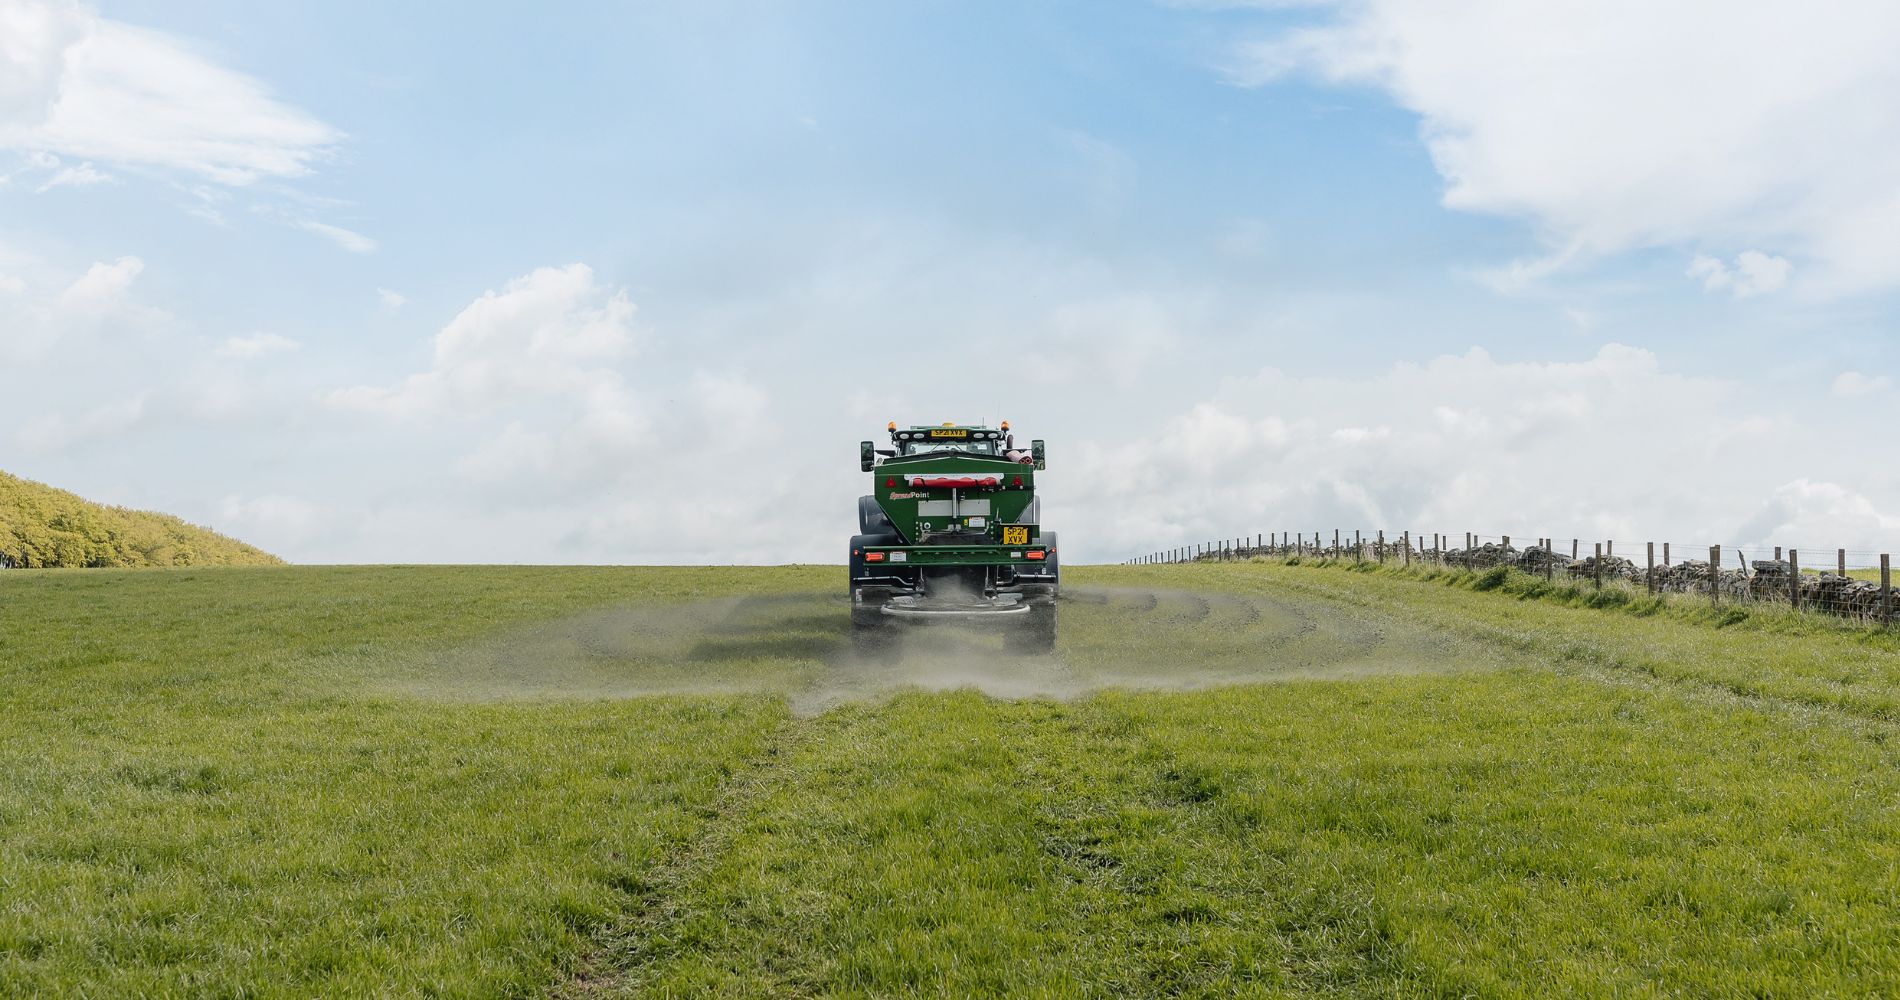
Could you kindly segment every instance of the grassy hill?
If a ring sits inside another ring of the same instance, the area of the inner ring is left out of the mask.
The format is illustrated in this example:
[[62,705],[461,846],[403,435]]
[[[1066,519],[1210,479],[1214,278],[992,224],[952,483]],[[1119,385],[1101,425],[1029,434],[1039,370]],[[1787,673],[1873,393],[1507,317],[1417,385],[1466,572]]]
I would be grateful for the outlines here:
[[1429,580],[1336,567],[1232,565],[1072,568],[1054,656],[1010,657],[994,639],[931,629],[877,662],[851,656],[841,568],[301,567],[210,572],[15,574],[7,586],[0,698],[0,996],[1028,996],[1199,997],[1900,996],[1900,637],[1765,615],[1720,620],[1509,598],[1469,574]]
[[283,562],[271,554],[172,516],[93,503],[71,493],[0,472],[0,568],[113,567],[167,567],[217,565],[275,565]]

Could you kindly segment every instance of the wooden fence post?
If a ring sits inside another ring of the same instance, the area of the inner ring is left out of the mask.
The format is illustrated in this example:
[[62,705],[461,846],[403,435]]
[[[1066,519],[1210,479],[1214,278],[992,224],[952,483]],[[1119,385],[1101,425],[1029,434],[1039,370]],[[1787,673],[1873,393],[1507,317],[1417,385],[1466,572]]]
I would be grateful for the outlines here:
[[1593,567],[1594,581],[1596,588],[1600,589],[1602,585],[1603,544],[1600,542],[1595,544],[1595,559]]
[[1800,608],[1800,589],[1798,553],[1795,549],[1788,549],[1788,560],[1790,564],[1790,578],[1789,582],[1790,588],[1791,605],[1797,612]]
[[1843,548],[1837,550],[1837,574],[1844,579],[1847,575],[1846,550]]
[[1573,561],[1577,560],[1579,555],[1579,539],[1573,538],[1572,556],[1571,557]]
[[1882,553],[1880,557],[1880,589],[1881,597],[1880,601],[1881,609],[1880,616],[1883,624],[1892,622],[1892,613],[1891,585],[1888,554]]
[[1613,540],[1607,541],[1606,554],[1613,557],[1614,553],[1614,544]]
[[1653,595],[1657,590],[1657,581],[1655,573],[1655,543],[1647,542],[1647,562],[1646,581],[1648,585],[1648,589]]
[[1710,557],[1709,561],[1710,571],[1711,597],[1713,603],[1719,603],[1720,575],[1721,545],[1715,545],[1710,547]]
[[1671,564],[1670,543],[1665,541],[1663,551],[1663,563],[1665,568],[1668,568]]
[[1783,561],[1783,551],[1781,546],[1776,546],[1773,548],[1774,560],[1778,562]]
[[1377,545],[1377,550],[1379,562],[1383,564],[1386,558],[1384,532],[1381,528],[1378,532]]
[[1409,530],[1403,532],[1401,540],[1404,564],[1408,569],[1411,564],[1411,548]]

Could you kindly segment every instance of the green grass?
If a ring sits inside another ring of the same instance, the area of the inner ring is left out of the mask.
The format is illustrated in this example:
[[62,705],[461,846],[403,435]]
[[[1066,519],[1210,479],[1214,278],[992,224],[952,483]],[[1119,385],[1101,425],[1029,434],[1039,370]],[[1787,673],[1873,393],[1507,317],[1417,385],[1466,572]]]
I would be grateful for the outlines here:
[[892,663],[849,657],[835,567],[759,569],[368,568],[0,574],[0,775],[0,995],[187,996],[1216,996],[1891,995],[1900,991],[1900,771],[1894,767],[1900,647],[1893,636],[1754,609],[1732,613],[1500,577],[1255,564],[1071,569],[1057,657],[1012,659],[986,636],[921,635]]

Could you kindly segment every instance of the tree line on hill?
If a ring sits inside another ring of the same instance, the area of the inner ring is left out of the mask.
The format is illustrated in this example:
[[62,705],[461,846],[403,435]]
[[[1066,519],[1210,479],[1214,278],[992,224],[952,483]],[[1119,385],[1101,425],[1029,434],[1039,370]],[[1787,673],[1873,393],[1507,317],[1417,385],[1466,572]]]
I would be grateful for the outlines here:
[[259,549],[169,515],[96,504],[65,491],[0,472],[0,568],[165,567],[221,565],[280,565],[283,561]]

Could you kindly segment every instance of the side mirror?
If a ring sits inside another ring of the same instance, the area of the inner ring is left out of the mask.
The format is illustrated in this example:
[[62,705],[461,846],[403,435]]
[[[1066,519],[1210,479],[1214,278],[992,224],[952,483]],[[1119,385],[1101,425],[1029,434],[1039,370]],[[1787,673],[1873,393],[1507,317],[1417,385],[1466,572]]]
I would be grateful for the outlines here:
[[867,472],[872,470],[877,462],[873,442],[867,440],[860,443],[861,470]]
[[1044,440],[1034,438],[1031,443],[1031,450],[1034,468],[1038,470],[1046,469],[1046,461]]

